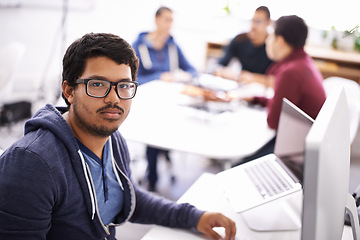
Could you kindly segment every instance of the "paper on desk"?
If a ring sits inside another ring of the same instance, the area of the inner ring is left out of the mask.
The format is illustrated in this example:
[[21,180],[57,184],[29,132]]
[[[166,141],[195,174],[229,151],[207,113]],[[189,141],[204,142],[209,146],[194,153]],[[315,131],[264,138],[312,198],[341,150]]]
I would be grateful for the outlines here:
[[201,233],[196,233],[193,231],[191,231],[183,229],[170,228],[161,226],[157,226],[153,228],[141,239],[144,240],[156,240],[181,239],[204,240],[204,235],[200,234]]
[[216,90],[228,91],[234,89],[238,88],[238,84],[236,81],[230,80],[220,77],[209,74],[201,74],[198,79],[198,84],[204,87]]
[[217,185],[216,178],[216,174],[207,173],[203,173],[178,201],[178,203],[186,203],[184,202],[190,203],[196,207],[202,210],[211,211],[219,211],[217,202],[218,203],[219,199],[213,196],[221,196],[222,193],[220,188]]

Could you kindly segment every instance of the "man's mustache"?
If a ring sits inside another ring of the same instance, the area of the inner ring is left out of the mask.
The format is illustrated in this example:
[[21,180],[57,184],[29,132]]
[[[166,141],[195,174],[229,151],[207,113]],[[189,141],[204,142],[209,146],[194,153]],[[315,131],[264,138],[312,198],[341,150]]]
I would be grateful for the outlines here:
[[121,111],[123,113],[124,113],[124,109],[115,104],[114,105],[110,104],[107,105],[101,108],[96,111],[97,113],[100,112],[101,112],[108,109],[117,109]]

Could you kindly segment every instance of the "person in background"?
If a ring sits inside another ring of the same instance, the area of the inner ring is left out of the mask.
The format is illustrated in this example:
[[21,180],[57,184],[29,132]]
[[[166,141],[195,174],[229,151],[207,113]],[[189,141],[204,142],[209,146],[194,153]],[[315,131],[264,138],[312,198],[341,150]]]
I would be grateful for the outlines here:
[[[266,51],[268,55],[274,62],[269,68],[265,74],[273,76],[275,80],[274,87],[274,95],[271,99],[264,97],[253,97],[245,99],[253,104],[259,104],[267,108],[268,115],[267,122],[269,127],[276,130],[278,126],[283,99],[285,97],[315,120],[326,98],[323,82],[323,78],[320,72],[316,67],[312,59],[304,50],[304,48],[308,34],[308,28],[303,19],[295,15],[281,17],[276,21],[274,31],[268,37],[266,41]],[[272,152],[274,151],[275,138],[252,156],[242,160],[245,162]]]
[[[138,75],[138,81],[140,85],[153,80],[176,81],[183,81],[187,82],[192,80],[192,78],[197,76],[197,71],[187,60],[176,42],[170,33],[173,21],[173,11],[167,7],[161,7],[156,11],[155,18],[155,23],[156,27],[154,31],[140,33],[138,37],[132,45],[136,52],[136,53],[140,60]],[[148,163],[147,172],[148,186],[148,190],[152,191],[156,191],[156,184],[158,179],[157,166],[157,160],[160,153],[165,156],[166,160],[170,162],[169,151],[148,146],[146,148],[146,156]]]
[[[267,68],[272,62],[268,57],[265,49],[266,45],[265,42],[268,35],[266,28],[271,25],[270,10],[265,6],[260,6],[255,11],[251,21],[251,28],[250,32],[238,34],[229,44],[226,49],[224,57],[220,59],[219,63],[220,67],[217,68],[214,75],[238,81],[244,83],[251,83],[255,82],[270,86],[273,84],[264,75]],[[242,66],[242,69],[239,75],[235,75],[227,66],[233,58],[237,58]]]
[[6,150],[0,157],[0,239],[36,239],[58,240],[85,239],[90,240],[115,239],[115,227],[129,221],[138,223],[163,225],[170,227],[195,229],[215,239],[222,239],[212,228],[217,227],[225,227],[226,239],[234,239],[237,230],[233,221],[219,213],[201,211],[189,204],[178,204],[147,192],[138,188],[131,180],[129,164],[130,160],[127,144],[118,129],[127,117],[137,88],[136,76],[138,65],[138,59],[130,44],[118,36],[110,34],[92,33],[85,35],[71,44],[65,54],[63,61],[62,95],[68,107],[58,107],[48,104],[37,112],[25,125],[25,135]]
[[197,75],[197,71],[189,62],[184,55],[179,46],[171,35],[171,31],[173,20],[173,11],[167,7],[160,7],[155,14],[155,23],[156,27],[154,31],[150,32],[144,32],[140,33],[132,45],[135,50],[140,62],[138,73],[138,81],[140,85],[153,80],[176,81],[189,81]]

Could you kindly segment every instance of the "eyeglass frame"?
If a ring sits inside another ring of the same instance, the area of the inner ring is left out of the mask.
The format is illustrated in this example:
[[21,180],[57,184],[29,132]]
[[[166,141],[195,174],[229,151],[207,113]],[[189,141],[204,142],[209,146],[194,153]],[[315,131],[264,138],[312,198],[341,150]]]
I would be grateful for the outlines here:
[[[117,95],[120,99],[127,100],[134,98],[136,94],[139,83],[134,81],[128,80],[122,80],[118,82],[112,82],[108,80],[104,79],[96,79],[90,78],[86,78],[84,79],[76,79],[75,83],[77,84],[81,83],[85,84],[85,91],[88,96],[96,98],[105,98],[110,92],[112,87],[115,86],[115,91]],[[88,82],[91,80],[98,80],[105,81],[110,83],[110,85],[107,91],[104,96],[98,96],[90,95],[88,92]],[[118,94],[118,89],[117,87],[119,83],[125,83],[134,83],[135,85],[135,90],[132,97],[128,98],[121,97],[119,93]]]

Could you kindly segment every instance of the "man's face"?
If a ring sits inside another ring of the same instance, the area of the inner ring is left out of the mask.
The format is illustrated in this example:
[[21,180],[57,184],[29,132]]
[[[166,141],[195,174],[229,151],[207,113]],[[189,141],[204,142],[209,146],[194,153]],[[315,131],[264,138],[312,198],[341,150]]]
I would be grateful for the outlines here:
[[[103,98],[96,98],[88,96],[85,89],[86,88],[85,84],[78,84],[74,91],[72,96],[68,99],[71,104],[70,109],[70,114],[73,114],[73,119],[72,124],[76,124],[77,129],[89,133],[94,136],[103,137],[107,137],[117,130],[127,117],[130,109],[132,100],[124,100],[119,98],[116,93],[114,87],[112,87],[108,95]],[[84,79],[104,79],[113,82],[118,82],[122,80],[131,80],[131,69],[128,65],[122,64],[118,64],[112,60],[106,57],[96,57],[87,59],[84,72],[79,78]]]
[[269,27],[270,21],[267,17],[266,13],[262,11],[255,11],[255,12],[251,21],[251,30],[249,34],[251,38],[256,39],[260,37],[261,39],[265,34],[266,36],[266,29],[268,25]]
[[157,16],[155,21],[156,21],[157,28],[162,32],[170,33],[171,27],[172,27],[173,19],[173,15],[171,11],[166,11],[168,10],[164,11],[158,16]]
[[279,37],[276,36],[275,33],[270,33],[272,34],[269,34],[266,40],[266,51],[267,55],[271,60],[276,61],[280,60],[278,56],[277,56],[279,41]]

